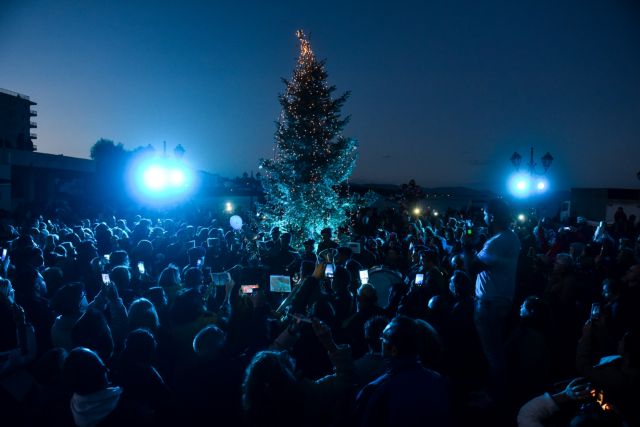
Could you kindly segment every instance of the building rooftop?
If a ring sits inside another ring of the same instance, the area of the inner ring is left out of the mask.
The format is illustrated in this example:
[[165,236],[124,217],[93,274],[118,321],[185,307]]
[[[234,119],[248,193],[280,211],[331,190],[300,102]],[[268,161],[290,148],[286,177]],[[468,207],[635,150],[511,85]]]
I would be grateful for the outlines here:
[[0,94],[3,94],[18,98],[24,99],[28,101],[31,105],[36,105],[36,103],[30,100],[30,97],[26,95],[16,92],[1,88],[0,89]]

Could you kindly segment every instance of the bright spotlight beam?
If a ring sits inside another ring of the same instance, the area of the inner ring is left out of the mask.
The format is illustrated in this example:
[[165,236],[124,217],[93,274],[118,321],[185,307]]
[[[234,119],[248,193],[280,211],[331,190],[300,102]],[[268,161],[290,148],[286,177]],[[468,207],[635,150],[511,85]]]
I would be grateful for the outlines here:
[[521,173],[516,173],[510,177],[508,184],[509,192],[515,197],[520,198],[524,198],[529,196],[530,186],[530,178],[528,175]]
[[143,172],[143,179],[144,183],[149,190],[154,191],[161,191],[165,189],[167,184],[167,176],[166,172],[163,168],[158,165],[152,165]]
[[150,157],[142,158],[135,159],[128,173],[129,189],[130,193],[137,199],[142,202],[159,205],[173,203],[183,200],[194,190],[195,183],[193,173],[178,160],[163,158]]

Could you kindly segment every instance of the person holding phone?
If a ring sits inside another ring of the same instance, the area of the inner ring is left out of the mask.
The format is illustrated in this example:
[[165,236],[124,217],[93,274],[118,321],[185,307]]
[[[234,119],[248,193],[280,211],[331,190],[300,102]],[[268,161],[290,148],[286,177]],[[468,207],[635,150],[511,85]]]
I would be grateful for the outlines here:
[[[251,425],[280,425],[284,426],[335,425],[340,416],[345,416],[339,404],[350,399],[355,381],[355,368],[347,345],[337,345],[333,339],[330,328],[318,319],[311,319],[311,326],[315,335],[326,351],[334,368],[334,373],[316,380],[298,379],[295,373],[295,362],[288,352],[279,350],[289,348],[296,338],[289,336],[287,329],[275,341],[271,350],[259,352],[254,356],[246,370],[242,387],[242,401],[245,414]],[[291,339],[286,344],[283,340],[286,336]]]
[[432,249],[428,248],[419,252],[419,257],[421,269],[415,276],[413,279],[413,285],[419,288],[424,298],[428,300],[435,296],[439,296],[448,298],[448,290],[444,276],[438,265],[438,253]]

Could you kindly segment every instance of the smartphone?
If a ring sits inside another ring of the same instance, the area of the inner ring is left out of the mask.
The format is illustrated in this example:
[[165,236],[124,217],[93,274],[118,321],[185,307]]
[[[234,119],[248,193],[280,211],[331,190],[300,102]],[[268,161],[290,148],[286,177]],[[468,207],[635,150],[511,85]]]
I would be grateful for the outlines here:
[[202,258],[198,258],[197,263],[197,268],[200,269],[203,265],[204,259]]
[[110,254],[105,254],[104,257],[104,258],[108,263],[110,260]]
[[601,305],[598,303],[593,303],[591,309],[591,319],[594,320],[598,319],[600,317],[601,311]]
[[215,286],[225,286],[229,283],[231,282],[231,276],[229,272],[224,272],[220,273],[211,273],[211,275],[212,281]]
[[471,235],[473,234],[473,230],[470,228],[468,228],[467,231],[467,235]]
[[325,270],[325,276],[329,278],[333,278],[334,272],[334,268],[333,264],[327,264]]
[[7,254],[8,251],[7,248],[3,248],[2,251],[1,261],[5,261]]
[[359,272],[360,280],[362,284],[368,284],[369,279],[368,270],[360,270]]
[[139,263],[138,261],[137,267],[140,274],[145,274],[145,269],[144,262],[140,261]]
[[107,285],[111,283],[109,274],[107,273],[103,273],[102,276],[102,280],[105,285]]
[[242,294],[253,294],[255,289],[259,289],[259,285],[255,284],[251,284],[253,285],[243,285],[241,286],[241,290]]
[[415,279],[414,283],[419,286],[423,285],[424,279],[424,274],[420,273],[417,273],[415,277]]
[[291,293],[291,280],[289,276],[279,275],[270,275],[270,292]]

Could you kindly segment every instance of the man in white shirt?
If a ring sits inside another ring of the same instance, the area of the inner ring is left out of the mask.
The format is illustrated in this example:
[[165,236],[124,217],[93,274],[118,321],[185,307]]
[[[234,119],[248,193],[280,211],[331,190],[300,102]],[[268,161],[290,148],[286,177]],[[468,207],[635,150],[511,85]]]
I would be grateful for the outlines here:
[[486,241],[481,251],[475,254],[469,244],[465,244],[465,265],[470,273],[477,274],[475,295],[476,300],[474,320],[490,369],[489,387],[490,397],[499,399],[504,391],[505,381],[505,360],[504,347],[506,340],[506,326],[512,307],[516,284],[516,273],[519,253],[521,246],[518,236],[510,229],[511,216],[508,205],[501,199],[490,200],[485,209],[485,221],[488,225],[491,238]]

